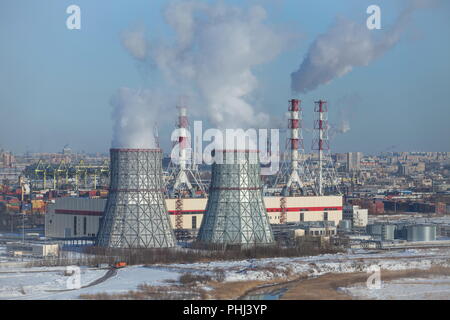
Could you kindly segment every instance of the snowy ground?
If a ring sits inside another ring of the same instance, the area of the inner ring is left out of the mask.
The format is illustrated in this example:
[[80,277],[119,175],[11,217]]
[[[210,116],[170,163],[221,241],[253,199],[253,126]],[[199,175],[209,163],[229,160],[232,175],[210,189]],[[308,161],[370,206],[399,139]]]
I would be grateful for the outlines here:
[[[179,274],[155,268],[149,268],[141,266],[134,266],[118,270],[117,275],[97,285],[90,287],[67,291],[67,282],[70,278],[64,275],[65,268],[58,267],[52,268],[31,268],[10,270],[10,273],[6,273],[0,272],[0,299],[49,299],[54,300],[65,299],[77,299],[81,294],[108,293],[118,293],[136,289],[139,284],[145,283],[153,285],[164,285],[166,279],[178,279]],[[95,269],[81,268],[81,286],[85,286],[97,279],[102,277],[109,270],[103,269]]]
[[[67,289],[66,283],[69,277],[64,276],[65,268],[59,267],[52,268],[12,268],[7,270],[3,269],[0,270],[0,299],[20,299],[35,298],[37,299],[44,298],[48,295],[53,295],[48,290],[62,290]],[[105,273],[105,270],[94,270],[85,268],[81,268],[81,285],[83,286],[100,277]]]
[[[438,248],[434,249],[415,249],[384,251],[371,251],[357,250],[339,254],[329,254],[311,257],[256,259],[237,261],[221,261],[206,263],[178,264],[162,265],[150,267],[140,266],[133,266],[118,270],[117,274],[101,283],[90,287],[69,291],[55,291],[65,290],[68,277],[64,275],[65,267],[49,268],[20,268],[16,266],[9,266],[3,267],[0,262],[0,299],[77,299],[82,294],[109,293],[118,293],[136,289],[141,284],[146,283],[152,285],[166,285],[168,280],[177,280],[181,274],[188,272],[202,274],[214,274],[221,273],[226,281],[267,280],[300,274],[317,275],[328,273],[346,273],[360,271],[364,272],[373,265],[378,265],[384,270],[428,269],[433,266],[441,266],[450,267],[450,249]],[[104,276],[107,270],[101,269],[81,268],[81,285],[85,286]],[[450,279],[443,279],[442,290],[450,289]],[[354,295],[375,294],[361,292],[355,287],[347,290],[355,290]],[[431,283],[423,283],[426,288],[436,286]],[[396,282],[385,284],[389,290]],[[380,298],[387,298],[390,292]],[[404,287],[414,289],[412,285]],[[438,283],[440,279],[434,279]]]
[[275,258],[254,260],[232,261],[222,261],[206,263],[180,264],[173,264],[167,267],[172,268],[176,270],[183,269],[187,271],[198,270],[214,272],[220,271],[224,271],[226,281],[261,280],[268,280],[278,277],[282,277],[289,271],[296,274],[304,273],[314,275],[319,275],[327,273],[336,273],[365,272],[373,265],[377,265],[383,270],[429,269],[432,266],[450,266],[450,249],[411,249],[387,251],[380,252],[359,250],[343,254],[328,254],[317,256],[294,258]]
[[392,281],[382,283],[380,289],[369,289],[366,285],[361,284],[346,288],[340,288],[343,292],[360,299],[396,300],[450,300],[450,277],[440,276],[442,277],[420,278],[412,278],[392,280]]

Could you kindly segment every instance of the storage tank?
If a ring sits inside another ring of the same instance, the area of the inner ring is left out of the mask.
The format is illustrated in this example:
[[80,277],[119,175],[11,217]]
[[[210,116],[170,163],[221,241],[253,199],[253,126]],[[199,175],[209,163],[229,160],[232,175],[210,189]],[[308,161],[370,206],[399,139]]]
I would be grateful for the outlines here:
[[436,239],[436,226],[434,225],[411,225],[407,227],[407,240],[410,241],[435,241]]
[[396,223],[395,235],[395,239],[399,239],[406,240],[407,238],[407,227],[410,225],[406,223]]
[[377,236],[381,237],[382,231],[382,224],[370,224],[366,226],[366,230],[369,235],[373,236]]
[[350,220],[341,220],[339,223],[338,227],[339,231],[346,232],[347,232],[351,231],[352,227],[352,221]]
[[396,225],[392,224],[385,224],[383,229],[383,233],[382,240],[393,240],[395,239],[395,235]]
[[396,226],[393,224],[378,223],[374,224],[371,224],[366,227],[366,230],[368,234],[381,239],[382,240],[394,240],[395,238],[395,232]]

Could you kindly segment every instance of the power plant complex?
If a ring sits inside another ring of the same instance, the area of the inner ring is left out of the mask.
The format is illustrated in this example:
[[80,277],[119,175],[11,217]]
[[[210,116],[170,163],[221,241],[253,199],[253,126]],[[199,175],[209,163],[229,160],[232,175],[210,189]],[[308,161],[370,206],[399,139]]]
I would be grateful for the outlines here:
[[[396,1],[353,1],[333,6],[308,1],[244,1],[222,0],[106,1],[100,6],[88,1],[52,1],[44,7],[37,1],[0,0],[0,9],[6,19],[1,31],[8,35],[2,43],[1,93],[0,164],[0,300],[146,300],[146,311],[156,316],[156,310],[171,318],[265,318],[287,311],[284,300],[450,300],[450,129],[446,105],[450,75],[444,41],[449,5],[436,0]],[[292,313],[304,312],[300,305]]]
[[162,166],[162,153],[160,149],[110,149],[110,179],[108,199],[61,198],[49,206],[45,227],[46,237],[58,239],[94,240],[96,246],[114,248],[161,248],[174,247],[178,240],[189,238],[201,244],[226,245],[269,245],[275,242],[272,226],[293,223],[323,223],[334,228],[327,229],[327,235],[333,235],[342,218],[343,200],[338,191],[333,192],[332,163],[326,162],[324,151],[328,150],[326,112],[325,101],[316,102],[318,136],[317,141],[318,159],[307,164],[304,158],[301,115],[301,100],[294,99],[289,102],[290,118],[288,122],[290,160],[285,162],[274,183],[269,186],[262,184],[259,151],[253,148],[239,149],[214,149],[214,156],[221,155],[221,162],[212,163],[210,187],[205,188],[199,172],[193,161],[186,105],[178,106],[179,115],[176,127],[178,131],[178,161],[170,163],[168,174],[164,178]]

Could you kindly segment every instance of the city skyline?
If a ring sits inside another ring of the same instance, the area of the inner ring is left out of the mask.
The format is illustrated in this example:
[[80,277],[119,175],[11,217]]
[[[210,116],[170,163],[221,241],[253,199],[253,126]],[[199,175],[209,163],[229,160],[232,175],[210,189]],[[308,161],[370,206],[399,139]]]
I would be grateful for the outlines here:
[[[112,101],[120,88],[150,90],[161,87],[168,96],[161,117],[157,117],[161,145],[165,153],[170,151],[170,137],[176,118],[176,103],[183,90],[167,82],[159,68],[144,69],[125,49],[120,37],[128,30],[144,30],[151,46],[162,40],[173,41],[174,33],[164,20],[163,13],[168,4],[163,1],[134,1],[125,8],[117,1],[112,1],[106,5],[97,1],[76,1],[82,12],[82,30],[68,30],[66,26],[66,8],[73,3],[69,1],[45,1],[38,3],[29,1],[24,6],[8,0],[1,4],[0,35],[3,41],[0,57],[0,69],[4,70],[0,76],[0,115],[2,119],[0,147],[15,153],[60,151],[64,145],[69,144],[73,150],[90,152],[107,152],[110,147],[113,134]],[[447,87],[450,79],[450,62],[446,58],[450,52],[450,42],[443,40],[449,25],[449,2],[439,2],[433,7],[416,10],[397,44],[366,66],[356,67],[350,72],[304,94],[291,93],[290,74],[297,70],[317,37],[325,33],[340,15],[359,24],[364,24],[368,16],[365,9],[374,2],[349,0],[338,4],[330,1],[251,1],[247,6],[235,1],[228,1],[225,5],[247,10],[252,6],[264,7],[266,17],[262,23],[294,38],[292,45],[251,68],[259,83],[246,99],[257,114],[265,113],[272,117],[271,124],[276,126],[287,125],[283,118],[289,98],[296,97],[302,100],[306,128],[312,128],[314,100],[328,99],[330,107],[329,121],[337,129],[332,141],[332,152],[359,151],[370,154],[386,151],[448,151],[450,131]],[[407,1],[376,1],[382,11],[382,30],[374,30],[380,36],[393,24]],[[215,126],[199,106],[202,100],[193,98],[191,121],[201,120],[210,126]],[[305,150],[310,153],[311,134],[305,131]]]

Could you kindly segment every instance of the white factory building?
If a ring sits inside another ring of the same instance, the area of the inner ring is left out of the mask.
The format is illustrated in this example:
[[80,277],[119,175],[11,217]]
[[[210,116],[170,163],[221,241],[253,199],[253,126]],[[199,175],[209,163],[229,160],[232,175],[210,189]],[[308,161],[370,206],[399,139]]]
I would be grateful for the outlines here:
[[[107,199],[69,198],[58,198],[55,203],[49,205],[45,220],[45,236],[51,238],[80,238],[96,236]],[[281,197],[264,197],[264,201],[268,215],[270,224],[280,224],[284,216],[286,222],[332,221],[336,227],[342,219],[343,211],[343,201],[342,196],[321,196]],[[207,202],[207,198],[185,198],[180,201],[179,199],[165,199],[172,226],[181,225],[183,229],[199,229],[204,215]]]
[[367,226],[368,222],[368,209],[363,209],[358,206],[346,205],[345,207],[344,205],[343,215],[343,219],[351,221],[352,225],[352,227],[359,228],[364,228]]
[[99,220],[103,214],[103,212],[107,199],[72,198],[68,197],[66,198],[57,198],[55,202],[48,205],[48,210],[45,216],[45,236],[55,238],[69,238],[92,237],[96,236],[99,228]]

